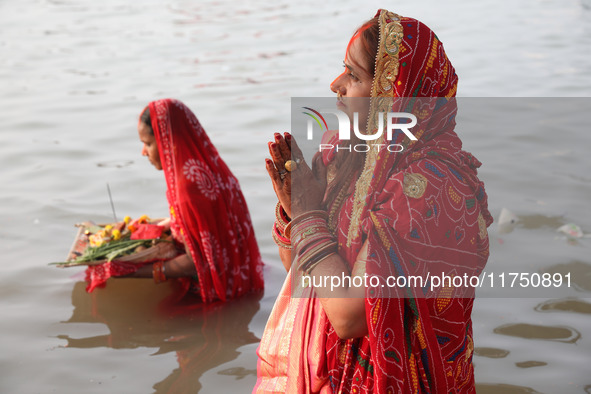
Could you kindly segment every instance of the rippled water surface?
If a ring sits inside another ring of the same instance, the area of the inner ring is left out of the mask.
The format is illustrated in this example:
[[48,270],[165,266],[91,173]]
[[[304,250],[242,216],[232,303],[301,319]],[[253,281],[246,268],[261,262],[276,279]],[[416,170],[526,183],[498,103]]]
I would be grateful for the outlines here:
[[[263,1],[126,1],[23,0],[0,3],[0,102],[1,112],[0,155],[0,305],[1,311],[0,392],[46,393],[179,392],[250,392],[256,378],[256,346],[285,274],[270,236],[275,198],[264,169],[266,142],[274,132],[289,129],[290,96],[329,96],[328,84],[341,70],[345,46],[355,27],[388,3]],[[531,298],[484,297],[477,300],[474,313],[476,379],[479,393],[591,393],[591,277],[590,238],[568,240],[555,229],[571,221],[590,233],[591,160],[587,151],[591,143],[588,125],[573,122],[575,103],[554,99],[565,108],[555,118],[531,119],[530,127],[516,129],[502,121],[522,112],[515,101],[494,100],[495,127],[469,127],[485,118],[468,119],[460,132],[466,147],[484,163],[480,173],[487,186],[491,211],[497,219],[503,207],[513,212],[517,222],[506,231],[491,226],[491,266],[499,270],[572,274],[572,285]],[[193,109],[239,181],[247,199],[266,265],[266,294],[208,308],[189,304],[170,310],[160,306],[175,290],[170,282],[156,287],[150,280],[114,280],[90,295],[85,292],[80,268],[59,270],[46,264],[64,259],[75,233],[74,222],[112,220],[106,185],[110,184],[118,216],[166,216],[165,180],[141,155],[136,130],[137,115],[150,99],[175,96]],[[587,0],[544,0],[464,2],[408,1],[397,2],[394,11],[423,20],[438,33],[460,76],[461,97],[554,97],[591,95],[591,3]]]

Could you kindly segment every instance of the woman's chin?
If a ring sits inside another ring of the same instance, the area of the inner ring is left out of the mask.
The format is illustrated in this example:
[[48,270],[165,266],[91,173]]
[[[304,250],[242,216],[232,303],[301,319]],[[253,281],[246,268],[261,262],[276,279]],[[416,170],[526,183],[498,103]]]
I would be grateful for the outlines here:
[[156,170],[160,171],[162,170],[162,166],[161,163],[155,163],[151,161],[150,162]]

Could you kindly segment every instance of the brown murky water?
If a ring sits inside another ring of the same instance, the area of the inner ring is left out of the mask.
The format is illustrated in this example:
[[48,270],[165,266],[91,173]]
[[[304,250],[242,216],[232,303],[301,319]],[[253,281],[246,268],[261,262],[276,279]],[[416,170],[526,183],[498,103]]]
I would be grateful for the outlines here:
[[[308,3],[251,1],[246,3],[215,1],[147,1],[138,4],[114,0],[90,3],[71,0],[27,0],[0,3],[0,80],[3,130],[0,134],[0,256],[0,298],[1,322],[0,393],[187,393],[250,392],[256,379],[256,346],[285,275],[270,236],[275,198],[263,166],[267,139],[275,132],[289,129],[290,96],[329,96],[328,84],[338,74],[349,35],[362,20],[388,4],[372,0],[363,4],[338,2]],[[484,163],[479,172],[487,187],[491,212],[497,219],[502,208],[510,209],[518,219],[508,233],[491,226],[491,256],[487,270],[571,275],[571,287],[548,288],[534,297],[508,297],[505,291],[481,292],[473,313],[477,393],[591,393],[591,238],[567,239],[555,229],[571,221],[591,233],[591,186],[588,124],[580,124],[580,106],[564,100],[555,103],[560,111],[543,111],[550,115],[530,118],[527,127],[511,127],[512,119],[545,102],[495,99],[476,114],[460,110],[458,123],[465,147]],[[165,180],[141,156],[135,128],[138,114],[148,101],[163,97],[178,97],[194,110],[221,154],[240,181],[247,200],[266,266],[266,292],[223,305],[171,304],[176,291],[172,282],[157,286],[148,280],[110,280],[106,287],[87,295],[80,269],[56,269],[45,264],[63,259],[75,234],[73,224],[84,220],[109,221],[112,217],[105,185],[110,184],[118,216],[166,215]],[[426,0],[397,2],[395,11],[422,19],[440,35],[459,73],[461,96],[591,96],[591,7],[587,0],[561,1],[486,2],[473,3]],[[491,17],[493,10],[502,10],[502,17]],[[489,130],[471,126],[496,125]]]
[[[259,339],[249,330],[249,324],[257,311],[262,294],[248,296],[229,303],[205,306],[195,301],[182,304],[173,301],[178,290],[171,283],[156,289],[150,281],[127,279],[110,281],[108,291],[95,291],[90,296],[85,292],[85,282],[76,282],[72,292],[73,315],[67,320],[62,322],[65,332],[69,332],[69,324],[100,324],[106,326],[107,333],[77,338],[67,334],[58,334],[57,338],[67,341],[63,347],[79,349],[89,349],[106,347],[117,349],[155,348],[154,355],[174,354],[178,362],[178,367],[172,370],[170,374],[153,386],[156,392],[180,392],[190,387],[198,391],[201,386],[199,382],[202,374],[207,371],[236,359],[239,347],[257,343]],[[219,373],[239,378],[256,375],[256,369],[235,368],[222,369]]]

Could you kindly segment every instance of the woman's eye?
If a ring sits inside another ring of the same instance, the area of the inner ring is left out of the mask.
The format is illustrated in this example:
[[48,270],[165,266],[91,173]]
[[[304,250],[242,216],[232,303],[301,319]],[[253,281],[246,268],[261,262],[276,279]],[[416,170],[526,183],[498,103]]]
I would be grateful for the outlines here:
[[355,81],[358,81],[359,80],[353,73],[349,72],[346,74],[352,79]]
[[343,64],[343,68],[347,69],[346,70],[346,74],[355,81],[359,81],[359,77],[358,79],[350,70],[346,65],[347,64]]

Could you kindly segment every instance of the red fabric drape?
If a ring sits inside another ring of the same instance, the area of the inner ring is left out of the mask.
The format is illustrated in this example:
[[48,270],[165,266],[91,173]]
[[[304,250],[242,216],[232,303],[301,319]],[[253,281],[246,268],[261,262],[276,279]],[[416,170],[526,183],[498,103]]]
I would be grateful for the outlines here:
[[[359,274],[381,278],[377,287],[366,288],[364,312],[369,334],[361,338],[343,340],[339,338],[310,287],[301,288],[296,276],[289,275],[274,307],[258,350],[259,358],[256,392],[345,393],[474,393],[472,321],[473,293],[470,289],[448,286],[431,291],[426,287],[389,288],[382,279],[445,274],[451,276],[478,275],[486,264],[489,249],[487,228],[492,222],[483,185],[477,177],[478,160],[462,150],[462,143],[454,131],[457,108],[455,98],[458,78],[439,40],[427,26],[416,20],[380,9],[378,13],[380,37],[372,88],[368,134],[376,134],[371,122],[377,112],[405,112],[415,114],[419,122],[411,131],[419,140],[412,142],[401,132],[395,132],[388,141],[383,135],[364,156],[363,168],[348,175],[352,182],[343,188],[349,195],[341,194],[333,201],[326,201],[330,224],[335,219],[339,255]],[[323,150],[323,159],[329,171],[342,171],[334,152]],[[405,150],[395,153],[375,147],[401,143]],[[335,133],[328,132],[322,142],[337,145]],[[359,256],[363,245],[367,245],[367,255]],[[302,298],[290,296],[292,286]],[[355,154],[343,148],[338,154]]]
[[[420,123],[412,131],[419,141],[411,142],[401,133],[395,133],[389,144],[403,144],[406,148],[401,153],[392,153],[384,149],[365,165],[365,170],[369,169],[368,188],[361,197],[362,207],[358,222],[354,222],[357,196],[353,193],[340,210],[337,236],[341,247],[339,253],[352,265],[365,241],[369,243],[366,273],[381,278],[445,273],[449,275],[479,275],[488,258],[488,237],[485,229],[492,222],[482,182],[478,181],[476,169],[481,164],[469,154],[461,150],[462,143],[454,131],[456,108],[455,98],[458,78],[437,36],[423,23],[380,10],[377,15],[382,18],[380,47],[388,44],[396,22],[401,26],[401,42],[397,44],[398,72],[396,79],[375,75],[373,97],[394,97],[393,112],[414,112]],[[366,302],[366,317],[369,333],[366,337],[345,341],[339,339],[331,325],[327,322],[327,362],[328,382],[334,392],[418,393],[461,393],[474,392],[472,357],[473,346],[471,318],[473,293],[464,289],[447,288],[439,293],[429,293],[419,288],[396,290],[385,286],[367,289]],[[378,56],[376,70],[392,59],[386,52]],[[361,178],[355,188],[360,188]]]
[[[195,264],[198,278],[192,278],[192,286],[186,286],[198,294],[205,303],[217,300],[225,301],[264,288],[263,266],[248,209],[238,182],[218,153],[193,113],[180,100],[164,99],[149,103],[152,128],[154,132],[167,185],[167,197],[170,207],[172,232],[176,239],[184,243]],[[142,265],[114,262],[88,268],[86,278],[89,283],[87,291],[103,285],[109,277],[126,275],[134,272]]]
[[218,153],[194,114],[179,100],[165,99],[149,103],[151,120],[167,185],[167,196],[171,212],[171,228],[175,237],[183,241],[195,262],[199,294],[204,302],[234,298],[254,290],[260,290],[264,286],[262,270],[263,266],[247,206],[238,182]]

